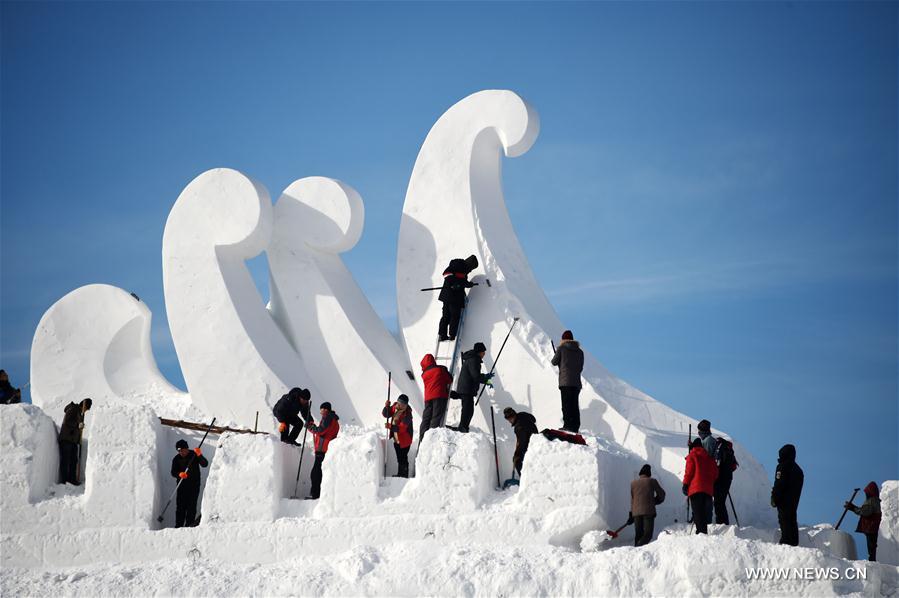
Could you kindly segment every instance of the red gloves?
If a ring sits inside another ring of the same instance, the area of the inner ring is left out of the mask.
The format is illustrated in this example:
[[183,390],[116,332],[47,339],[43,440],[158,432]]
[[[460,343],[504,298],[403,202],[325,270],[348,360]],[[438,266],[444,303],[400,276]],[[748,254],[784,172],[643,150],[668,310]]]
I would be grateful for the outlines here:
[[187,478],[188,477],[188,473],[186,472],[180,472],[178,476],[182,480]]
[[278,431],[281,433],[285,432],[287,429],[287,424],[283,422],[280,422],[278,427]]
[[200,456],[202,456],[201,448],[199,447],[198,447],[194,449],[195,454],[199,457]]

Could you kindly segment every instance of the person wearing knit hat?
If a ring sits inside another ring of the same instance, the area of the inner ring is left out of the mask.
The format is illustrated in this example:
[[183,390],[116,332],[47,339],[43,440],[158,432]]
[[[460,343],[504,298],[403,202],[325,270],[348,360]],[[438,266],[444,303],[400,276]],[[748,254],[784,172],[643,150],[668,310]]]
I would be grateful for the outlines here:
[[387,400],[382,410],[382,416],[387,419],[385,426],[390,432],[388,437],[392,439],[398,465],[397,477],[409,478],[409,471],[408,454],[413,441],[413,417],[412,410],[408,407],[409,401],[407,395],[401,394],[393,405]]
[[314,421],[307,422],[306,426],[313,434],[313,443],[315,454],[315,459],[311,473],[311,492],[307,499],[318,499],[320,495],[322,476],[322,465],[330,441],[337,437],[340,428],[339,423],[339,417],[332,409],[330,402],[323,402],[320,406],[321,419],[319,425],[315,426]]
[[170,472],[172,477],[178,482],[177,488],[175,522],[175,527],[194,527],[197,523],[196,508],[200,490],[200,467],[208,467],[208,461],[203,455],[199,447],[191,451],[187,442],[180,438],[176,444],[177,453],[173,459]]
[[520,479],[523,465],[523,460],[528,449],[531,436],[538,432],[535,417],[531,414],[523,411],[517,412],[512,407],[506,407],[503,412],[505,419],[512,425],[516,438],[516,446],[513,455],[513,469],[518,472]]
[[559,368],[559,386],[561,398],[563,425],[561,429],[578,434],[580,425],[580,416],[578,400],[582,385],[581,378],[584,361],[584,353],[570,330],[565,330],[559,344],[552,359],[551,364]]
[[876,563],[876,552],[879,529],[882,518],[881,502],[879,496],[879,489],[877,483],[872,481],[863,489],[866,498],[862,506],[856,506],[851,502],[844,503],[844,507],[859,516],[859,521],[855,531],[866,536],[868,555],[868,561]]
[[471,350],[462,353],[462,363],[454,398],[462,399],[462,407],[459,426],[450,428],[467,434],[474,412],[474,397],[478,392],[482,383],[492,387],[492,374],[481,374],[481,365],[486,352],[486,346],[481,342],[476,342]]
[[662,503],[665,498],[665,492],[657,481],[652,477],[650,464],[644,464],[639,472],[639,477],[631,482],[631,515],[634,519],[635,529],[635,546],[641,546],[647,544],[652,540],[654,533],[654,520],[656,516],[656,506]]
[[311,394],[309,390],[296,387],[280,398],[271,411],[278,422],[278,429],[282,442],[295,445],[300,445],[296,441],[300,432],[312,419],[310,410],[311,402]]
[[444,281],[438,299],[443,305],[441,318],[438,327],[438,342],[456,339],[463,309],[466,301],[466,289],[475,285],[467,279],[470,272],[479,266],[476,255],[472,255],[465,259],[459,258],[452,259],[443,273]]

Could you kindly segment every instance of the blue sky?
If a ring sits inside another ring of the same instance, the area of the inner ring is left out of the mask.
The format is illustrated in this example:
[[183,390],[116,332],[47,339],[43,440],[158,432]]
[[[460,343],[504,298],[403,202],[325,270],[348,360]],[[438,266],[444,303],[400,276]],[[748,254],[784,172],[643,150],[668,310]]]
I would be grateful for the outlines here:
[[[531,265],[565,323],[611,371],[682,412],[710,420],[745,443],[772,473],[780,445],[793,441],[807,476],[800,521],[834,521],[852,488],[899,476],[897,388],[897,3],[655,3],[327,4],[295,3],[3,3],[0,219],[0,361],[17,386],[28,380],[29,345],[38,320],[53,302],[77,286],[103,281],[136,292],[154,312],[153,344],[159,367],[174,383],[184,386],[166,327],[161,275],[161,237],[169,209],[188,180],[211,167],[232,166],[263,182],[275,198],[294,179],[315,174],[340,178],[358,189],[367,205],[363,240],[344,258],[379,313],[393,326],[396,237],[408,178],[424,135],[444,110],[467,94],[486,88],[512,88],[533,103],[541,114],[541,135],[530,153],[504,164],[507,205]],[[265,283],[264,263],[251,264],[260,285]]]

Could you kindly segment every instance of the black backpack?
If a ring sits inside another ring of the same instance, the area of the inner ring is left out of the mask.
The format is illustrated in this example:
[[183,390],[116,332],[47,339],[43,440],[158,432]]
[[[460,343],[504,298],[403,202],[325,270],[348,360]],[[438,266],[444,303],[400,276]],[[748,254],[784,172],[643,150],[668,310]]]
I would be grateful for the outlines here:
[[720,470],[727,472],[733,471],[738,465],[733,448],[732,442],[720,437],[717,438],[716,447],[717,463]]

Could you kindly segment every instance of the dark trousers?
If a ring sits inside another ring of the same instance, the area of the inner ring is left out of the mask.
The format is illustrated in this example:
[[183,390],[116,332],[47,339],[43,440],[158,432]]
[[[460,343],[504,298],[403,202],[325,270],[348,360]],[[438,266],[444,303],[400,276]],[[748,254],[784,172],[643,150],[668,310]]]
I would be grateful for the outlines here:
[[60,458],[60,475],[62,483],[78,484],[77,474],[78,454],[78,444],[62,441],[59,442]]
[[442,316],[439,322],[438,335],[442,337],[448,336],[453,339],[457,334],[462,311],[464,306],[447,303],[443,303]]
[[464,432],[468,432],[470,423],[474,413],[474,395],[459,395],[459,397],[462,402],[462,406],[459,427],[458,425],[458,430]]
[[580,417],[578,399],[581,389],[577,387],[560,387],[563,422],[563,429],[571,432],[578,433],[580,425]]
[[654,523],[655,515],[642,515],[638,516],[634,516],[635,534],[635,546],[642,546],[648,544],[652,539],[654,531]]
[[322,476],[322,464],[326,453],[317,451],[315,453],[315,459],[311,473],[311,497],[317,500],[320,496]]
[[422,421],[420,425],[419,442],[423,439],[425,432],[430,429],[442,426],[446,411],[448,398],[435,398],[425,402],[425,407],[422,416]]
[[175,528],[188,527],[193,527],[196,523],[196,508],[200,490],[199,486],[187,485],[183,481],[178,488],[176,499],[176,509]]
[[397,477],[409,478],[409,469],[408,456],[410,449],[410,447],[401,448],[397,443],[394,443],[394,447],[398,464],[398,470]]
[[798,546],[799,542],[798,532],[797,509],[788,509],[778,508],[778,520],[781,531],[781,536],[779,544]]
[[868,561],[872,562],[876,562],[876,554],[878,534],[876,533],[865,533],[866,540],[868,553]]
[[690,502],[693,513],[693,519],[696,529],[696,534],[707,534],[712,502],[712,496],[705,493],[695,493],[689,497]]
[[295,442],[299,435],[303,427],[303,420],[297,416],[291,416],[293,417],[284,422],[288,425],[288,429],[281,433],[281,442]]
[[719,477],[715,482],[714,487],[714,505],[715,523],[729,525],[729,516],[727,508],[727,499],[732,481],[732,476]]

